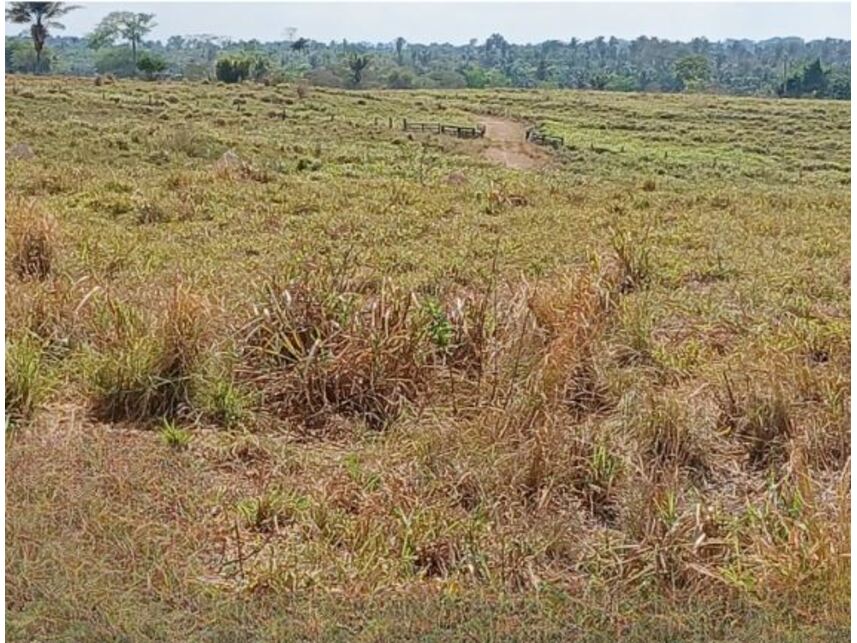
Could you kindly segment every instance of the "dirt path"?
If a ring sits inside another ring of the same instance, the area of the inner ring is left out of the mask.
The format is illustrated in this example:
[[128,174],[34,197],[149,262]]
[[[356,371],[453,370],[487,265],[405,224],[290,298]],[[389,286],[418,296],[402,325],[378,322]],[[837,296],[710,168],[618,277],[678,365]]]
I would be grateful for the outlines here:
[[478,121],[486,127],[484,140],[487,144],[484,150],[485,157],[492,161],[513,169],[535,169],[544,165],[549,161],[549,156],[545,151],[526,141],[526,127],[520,123],[515,121],[493,117],[480,117]]

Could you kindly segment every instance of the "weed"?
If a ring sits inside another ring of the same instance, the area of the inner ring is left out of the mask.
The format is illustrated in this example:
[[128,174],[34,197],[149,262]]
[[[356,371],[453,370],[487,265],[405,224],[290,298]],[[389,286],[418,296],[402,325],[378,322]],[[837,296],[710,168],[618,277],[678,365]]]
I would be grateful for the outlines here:
[[187,448],[191,440],[191,436],[190,432],[174,423],[169,420],[165,419],[161,427],[160,432],[161,437],[165,444],[170,447],[177,450],[182,450]]
[[226,428],[236,428],[251,419],[253,403],[252,396],[228,376],[218,375],[202,377],[198,389],[194,394],[194,400],[198,400],[198,407],[210,420]]

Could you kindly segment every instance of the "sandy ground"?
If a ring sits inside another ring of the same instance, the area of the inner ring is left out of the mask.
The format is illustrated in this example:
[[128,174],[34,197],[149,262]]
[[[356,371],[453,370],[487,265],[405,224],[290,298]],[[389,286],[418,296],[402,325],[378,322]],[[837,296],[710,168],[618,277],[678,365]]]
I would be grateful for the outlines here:
[[484,151],[484,155],[490,160],[514,169],[534,169],[544,166],[549,160],[549,156],[545,151],[525,140],[526,128],[523,124],[511,120],[492,117],[480,117],[479,122],[485,125],[486,129],[484,139],[488,144]]

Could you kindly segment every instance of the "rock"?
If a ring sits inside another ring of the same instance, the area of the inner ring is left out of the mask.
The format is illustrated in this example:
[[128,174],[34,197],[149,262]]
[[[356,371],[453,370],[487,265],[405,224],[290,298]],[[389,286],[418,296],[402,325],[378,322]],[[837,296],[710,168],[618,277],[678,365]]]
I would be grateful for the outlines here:
[[465,175],[459,172],[454,172],[449,174],[446,178],[446,182],[451,185],[460,186],[466,185],[469,181]]
[[35,154],[32,148],[27,143],[17,143],[6,150],[6,155],[7,159],[16,160],[29,160],[35,158]]

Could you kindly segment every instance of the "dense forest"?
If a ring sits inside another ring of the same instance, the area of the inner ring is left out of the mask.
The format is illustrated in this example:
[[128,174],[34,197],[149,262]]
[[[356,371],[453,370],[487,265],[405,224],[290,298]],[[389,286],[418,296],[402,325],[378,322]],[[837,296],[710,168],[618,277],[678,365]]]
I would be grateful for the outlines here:
[[[86,37],[48,37],[38,70],[45,73],[83,75],[100,74],[184,77],[191,79],[208,78],[231,82],[249,79],[272,82],[303,80],[312,85],[370,89],[519,87],[570,88],[618,91],[672,92],[695,91],[741,95],[838,98],[850,99],[850,41],[835,39],[808,41],[796,37],[776,38],[762,41],[732,40],[713,42],[703,38],[680,42],[642,36],[632,41],[615,38],[552,40],[536,44],[513,44],[497,33],[480,43],[475,38],[465,45],[410,43],[401,38],[389,43],[318,42],[301,37],[277,42],[235,41],[213,35],[173,36],[164,42],[144,40],[151,17],[133,38],[105,37],[103,28]],[[36,59],[28,30],[6,40],[6,73],[28,73],[36,71]]]

